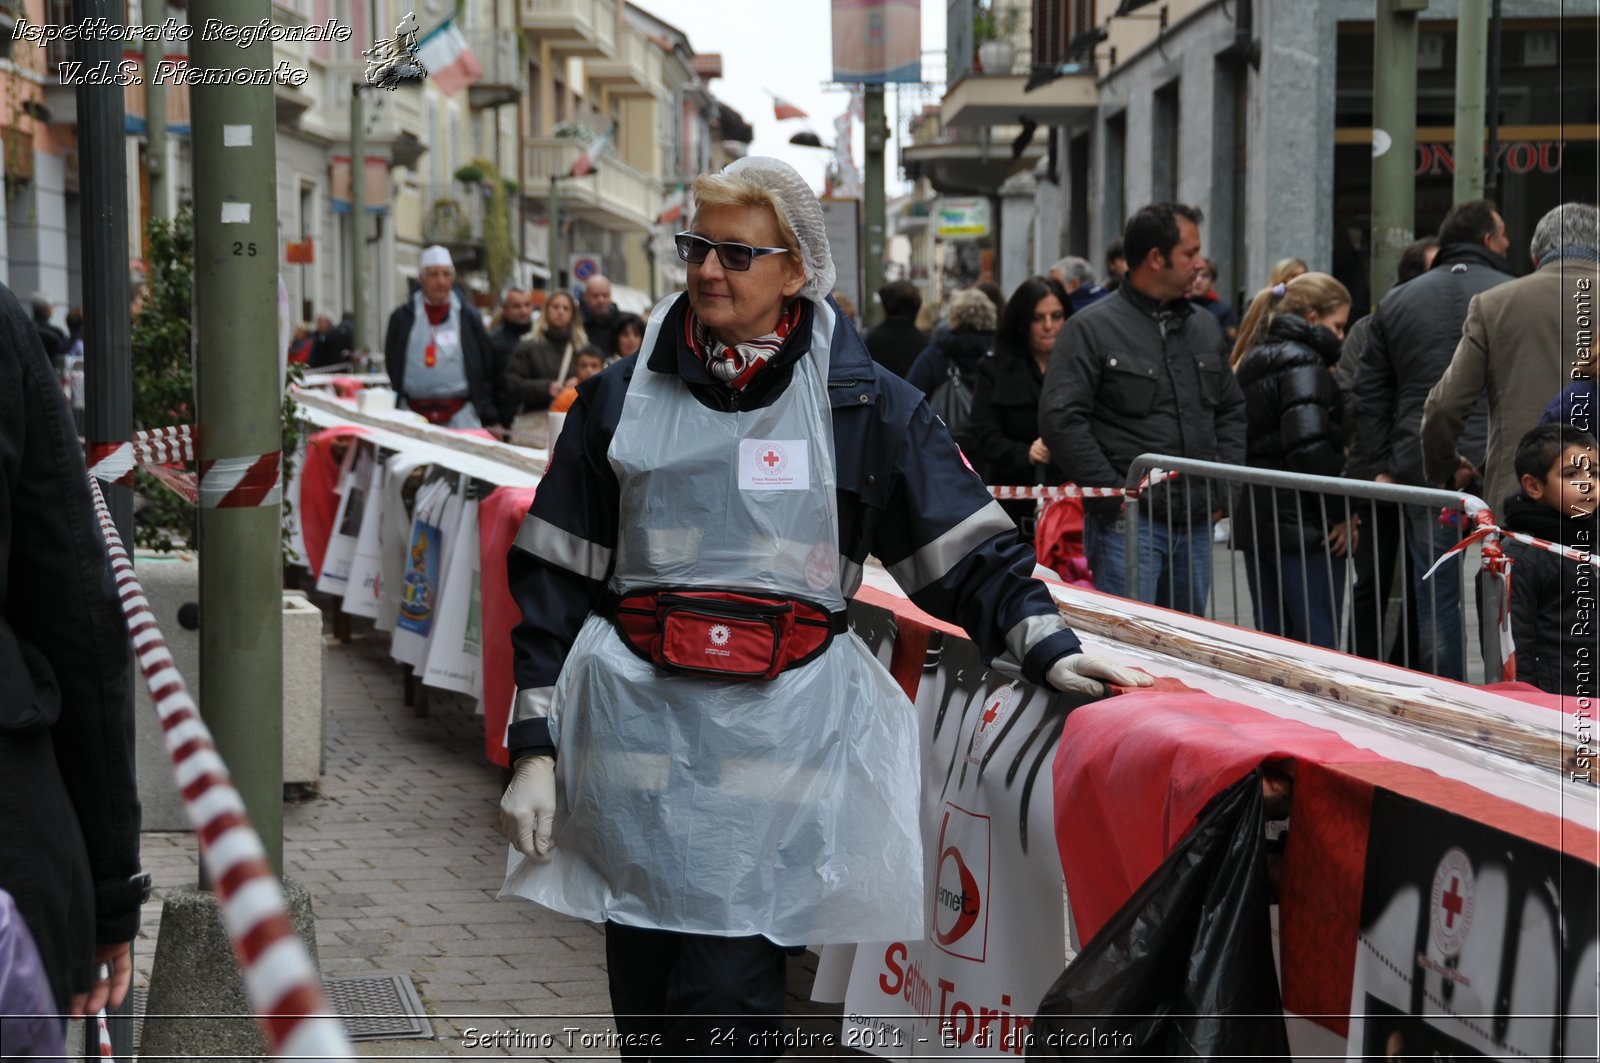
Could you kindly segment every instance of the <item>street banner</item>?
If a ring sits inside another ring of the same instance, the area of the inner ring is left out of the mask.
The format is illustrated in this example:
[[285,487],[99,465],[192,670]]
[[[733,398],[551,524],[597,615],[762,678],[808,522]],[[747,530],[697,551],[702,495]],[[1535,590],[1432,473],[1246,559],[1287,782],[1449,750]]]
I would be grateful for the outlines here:
[[367,492],[370,487],[373,465],[370,448],[364,445],[353,444],[347,449],[341,469],[338,491],[340,499],[316,587],[317,591],[341,597],[345,594],[350,570],[360,530]]
[[832,0],[833,81],[843,83],[877,84],[921,81],[921,21],[919,0]]
[[479,698],[482,637],[479,560],[478,505],[474,502],[465,502],[461,507],[454,535],[449,537],[449,559],[444,572],[435,629],[430,641],[422,681],[431,686]]
[[393,631],[398,619],[401,593],[410,543],[415,497],[408,506],[405,495],[406,485],[416,470],[427,465],[424,460],[402,452],[390,455],[381,467],[383,500],[380,539],[382,562],[379,590],[379,607],[375,622],[376,631]]
[[1373,795],[1347,1051],[1351,1060],[1479,1058],[1597,1059],[1597,977],[1597,868],[1591,863],[1381,788]]
[[[921,940],[858,944],[845,1002],[842,1046],[893,1058],[930,1056],[1021,1057],[1027,1048],[1027,1033],[1041,997],[1062,970],[1067,950],[1061,870],[1054,823],[1050,761],[1065,718],[1052,693],[986,669],[970,640],[931,631],[916,698],[923,749],[924,903],[928,936]],[[917,623],[901,617],[895,639],[916,638]],[[875,654],[884,660],[881,640]]]
[[437,468],[431,477],[418,492],[407,551],[406,568],[401,580],[399,613],[392,642],[391,656],[419,671],[423,668],[430,638],[434,629],[445,558],[445,529],[454,530],[450,519],[458,514],[449,507],[453,497],[453,474]]
[[383,463],[380,459],[375,465],[364,501],[360,525],[349,570],[341,608],[346,614],[370,618],[377,617],[381,596],[383,563],[380,538],[384,509]]

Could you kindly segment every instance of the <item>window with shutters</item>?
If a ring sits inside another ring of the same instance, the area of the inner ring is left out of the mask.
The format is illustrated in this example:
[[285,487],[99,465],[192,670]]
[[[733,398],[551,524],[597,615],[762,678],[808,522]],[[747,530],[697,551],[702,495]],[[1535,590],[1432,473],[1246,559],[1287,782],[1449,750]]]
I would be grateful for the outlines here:
[[1068,46],[1072,39],[1094,27],[1094,0],[1033,0],[1033,46],[1032,61],[1035,66],[1057,66],[1067,60]]

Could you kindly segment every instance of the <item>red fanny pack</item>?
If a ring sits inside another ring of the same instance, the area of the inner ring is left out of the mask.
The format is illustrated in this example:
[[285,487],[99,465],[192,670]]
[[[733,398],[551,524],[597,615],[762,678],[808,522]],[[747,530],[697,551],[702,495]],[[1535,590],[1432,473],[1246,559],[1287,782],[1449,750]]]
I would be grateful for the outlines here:
[[612,611],[613,624],[634,652],[655,665],[670,670],[728,679],[771,680],[787,669],[808,663],[824,652],[834,636],[848,630],[847,613],[832,613],[817,604],[799,599],[768,598],[739,593],[701,590],[664,590],[638,593],[618,599]]
[[409,409],[420,414],[433,425],[444,426],[466,405],[467,400],[463,398],[425,399],[408,399],[407,404]]

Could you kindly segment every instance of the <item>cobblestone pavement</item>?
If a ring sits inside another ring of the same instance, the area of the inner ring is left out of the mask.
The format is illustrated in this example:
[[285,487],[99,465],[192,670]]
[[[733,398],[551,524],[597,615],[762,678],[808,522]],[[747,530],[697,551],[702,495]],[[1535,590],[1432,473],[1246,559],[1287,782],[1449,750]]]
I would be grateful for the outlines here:
[[[305,884],[312,895],[323,976],[410,975],[434,1027],[435,1040],[364,1042],[356,1047],[367,1056],[472,1055],[536,1058],[607,1055],[603,1050],[568,1044],[567,1027],[597,1036],[612,1029],[601,928],[553,913],[525,901],[495,901],[504,872],[506,847],[495,826],[502,773],[482,753],[482,725],[469,700],[431,692],[426,717],[404,704],[400,667],[387,656],[388,637],[359,626],[349,643],[327,639],[324,657],[326,706],[324,773],[319,794],[285,806],[285,873]],[[136,946],[137,986],[148,985],[164,889],[195,884],[198,859],[192,834],[146,833],[142,856],[157,885]],[[812,1017],[801,1028],[839,1031],[838,1011],[806,1002],[816,959],[809,954],[791,961],[791,1011]]]

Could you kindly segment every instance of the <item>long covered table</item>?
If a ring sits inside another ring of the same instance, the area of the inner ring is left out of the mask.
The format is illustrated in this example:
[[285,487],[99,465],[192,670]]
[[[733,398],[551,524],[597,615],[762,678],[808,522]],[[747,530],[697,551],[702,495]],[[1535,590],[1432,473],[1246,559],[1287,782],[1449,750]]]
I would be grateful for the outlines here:
[[[1206,664],[1207,656],[1141,648],[1084,632],[1087,648],[1117,654],[1158,677],[1157,687],[1071,708],[1055,695],[987,670],[961,632],[918,611],[875,565],[851,609],[853,626],[897,678],[923,724],[926,893],[906,898],[929,913],[924,941],[866,943],[825,955],[817,990],[845,1000],[847,1044],[888,1056],[1021,1054],[1040,1002],[1078,943],[1123,925],[1130,904],[1146,903],[1214,802],[1253,771],[1293,782],[1273,909],[1281,999],[1295,1056],[1438,1053],[1511,1057],[1595,1053],[1600,791],[1568,770],[1592,744],[1588,702],[1562,701],[1526,687],[1474,688],[1051,582],[1062,607],[1165,633],[1154,645],[1226,644],[1230,656],[1267,663],[1253,678]],[[513,694],[509,634],[517,618],[506,586],[505,557],[535,491],[542,454],[500,457],[497,444],[460,444],[441,435],[354,424],[324,402],[315,414],[329,444],[363,431],[368,442],[405,457],[407,471],[435,464],[453,473],[471,526],[470,565],[438,559],[437,572],[473,570],[475,596],[442,588],[436,630],[474,632],[472,690],[482,701],[485,756],[505,764],[504,732]],[[329,453],[308,455],[299,487],[310,566],[317,571],[359,463],[334,464]],[[1388,697],[1397,706],[1431,705],[1447,725],[1458,714],[1463,738],[1382,707]],[[1306,667],[1337,680],[1308,691],[1284,684]],[[447,622],[444,611],[477,602],[477,621]],[[1496,747],[1494,734],[1522,735],[1516,757]],[[367,505],[387,496],[368,470]]]

